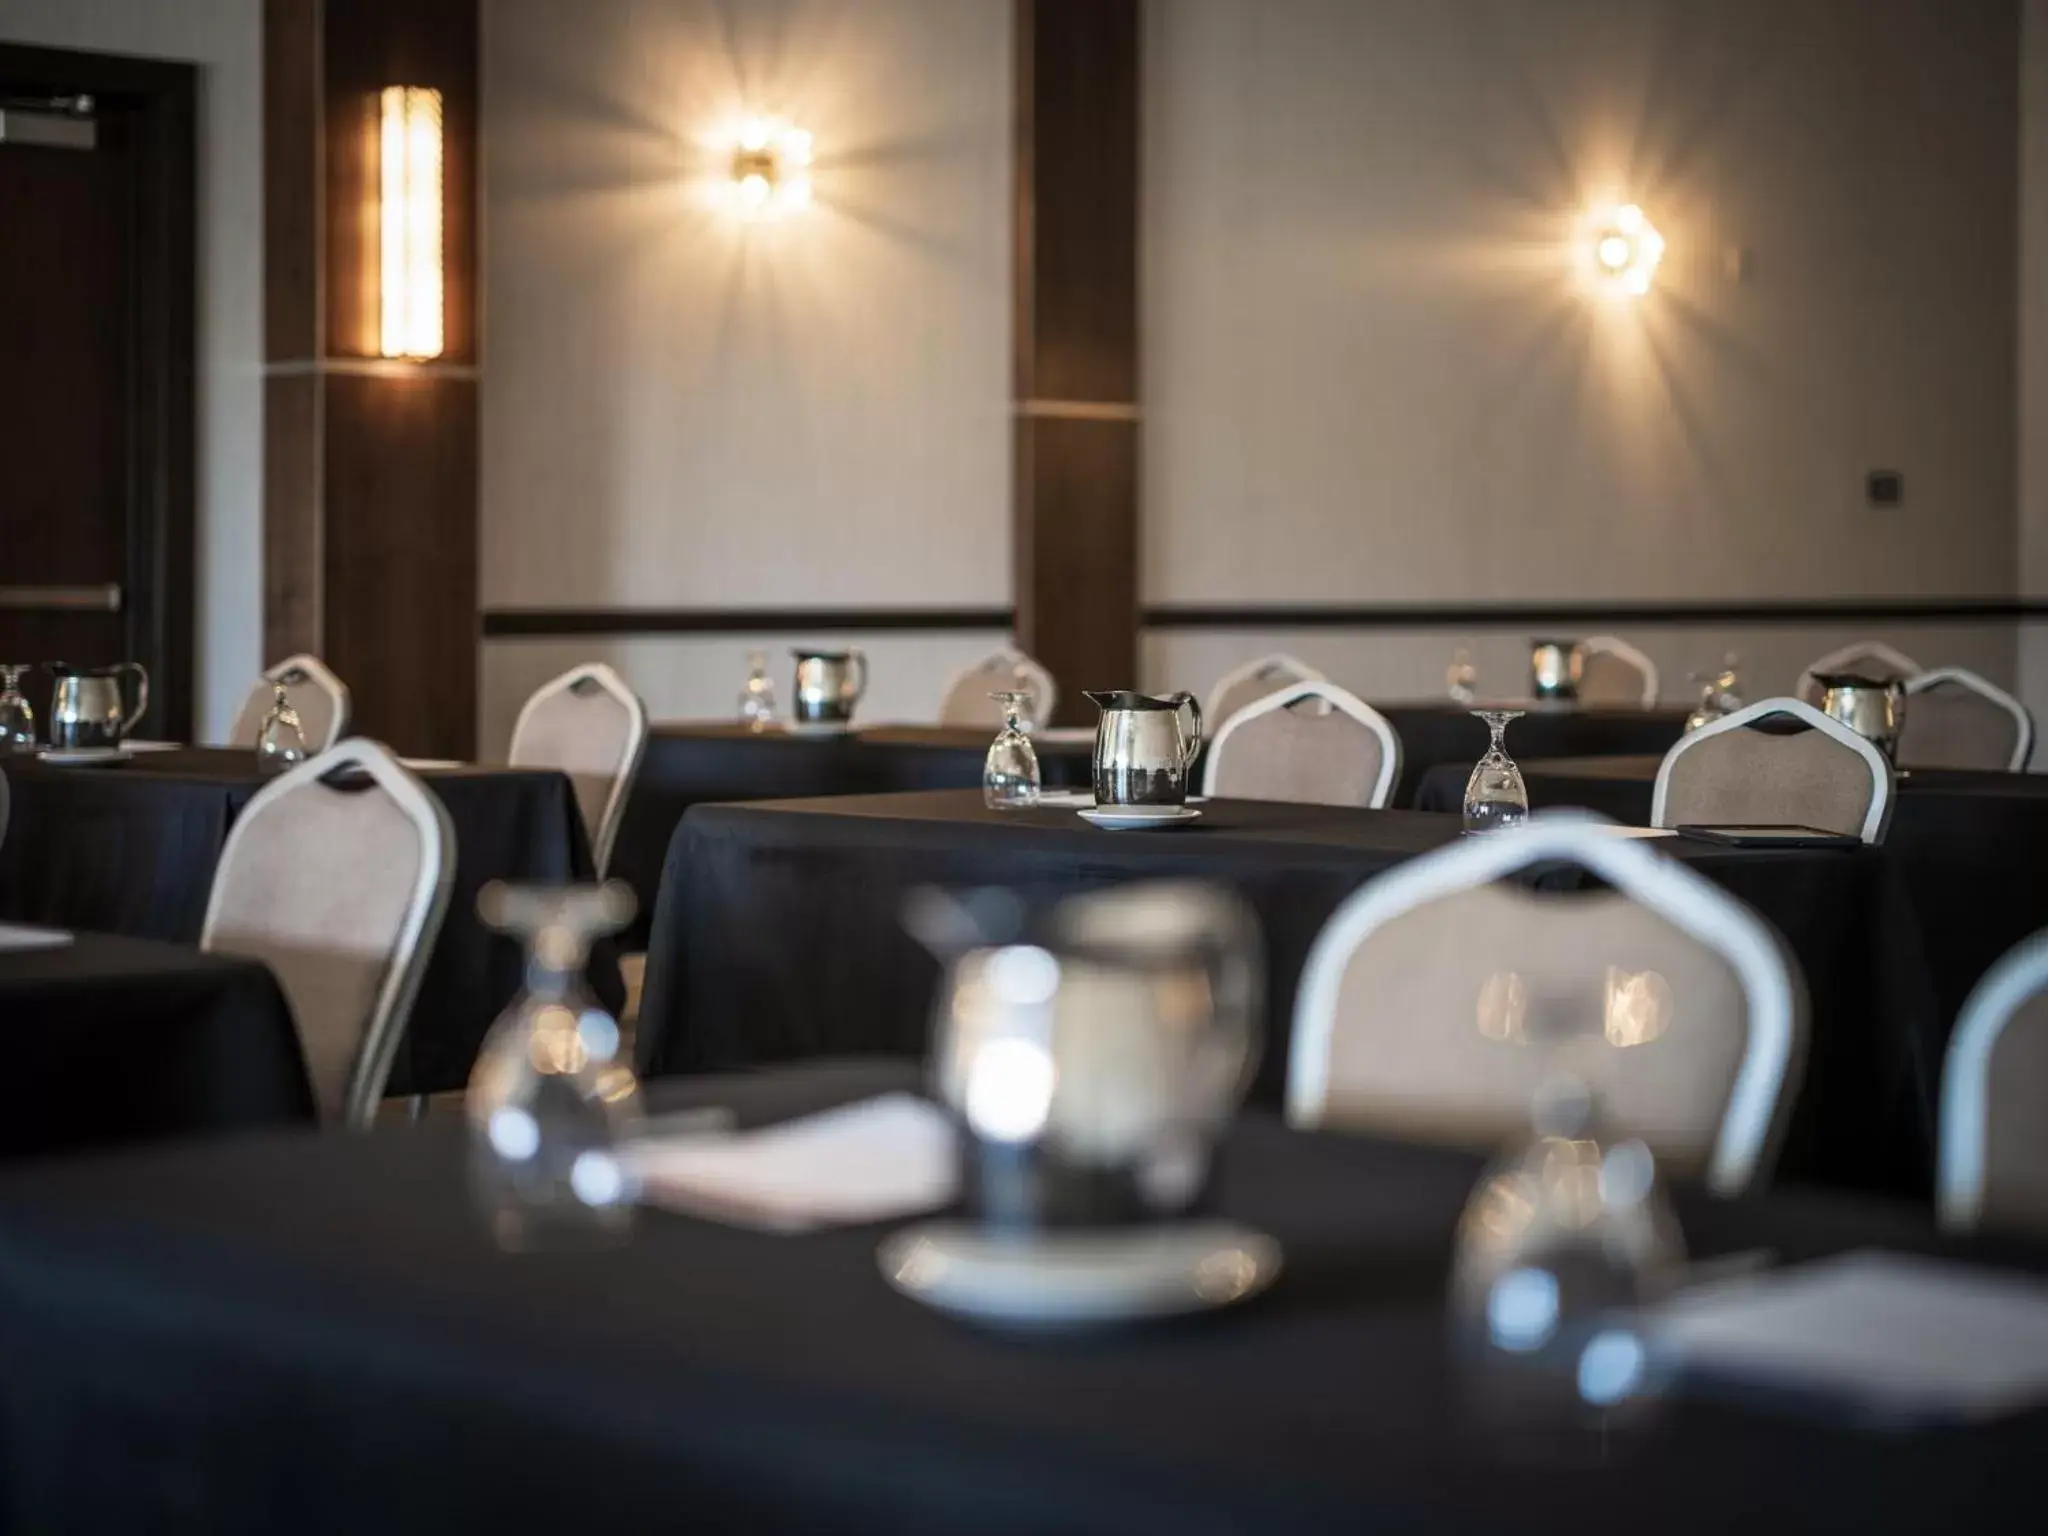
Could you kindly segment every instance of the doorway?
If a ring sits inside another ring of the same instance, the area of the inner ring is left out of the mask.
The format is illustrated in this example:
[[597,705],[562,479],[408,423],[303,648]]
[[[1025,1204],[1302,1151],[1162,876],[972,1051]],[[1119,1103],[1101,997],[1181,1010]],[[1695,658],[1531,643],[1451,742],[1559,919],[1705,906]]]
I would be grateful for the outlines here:
[[[193,711],[194,247],[194,68],[187,65],[0,44],[0,663],[140,661],[152,679],[145,735],[189,740]],[[47,674],[24,680],[24,691],[45,719]]]

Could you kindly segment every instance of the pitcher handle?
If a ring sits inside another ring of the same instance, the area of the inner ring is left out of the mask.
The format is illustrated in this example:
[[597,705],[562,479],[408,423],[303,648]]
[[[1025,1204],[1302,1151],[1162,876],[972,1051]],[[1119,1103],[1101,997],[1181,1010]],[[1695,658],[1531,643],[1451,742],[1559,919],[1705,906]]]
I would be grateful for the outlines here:
[[132,661],[121,663],[118,670],[124,673],[132,671],[136,678],[136,705],[132,715],[125,715],[118,734],[120,739],[125,739],[140,722],[146,713],[149,697],[149,685],[147,671],[141,664]]
[[864,695],[868,680],[868,668],[864,653],[859,647],[849,648],[848,655],[849,661],[858,675],[858,681],[853,690],[852,702],[857,704]]
[[1189,731],[1183,750],[1183,769],[1191,768],[1202,747],[1204,726],[1201,707],[1192,694],[1181,693],[1178,700],[1178,708],[1187,712],[1190,717]]

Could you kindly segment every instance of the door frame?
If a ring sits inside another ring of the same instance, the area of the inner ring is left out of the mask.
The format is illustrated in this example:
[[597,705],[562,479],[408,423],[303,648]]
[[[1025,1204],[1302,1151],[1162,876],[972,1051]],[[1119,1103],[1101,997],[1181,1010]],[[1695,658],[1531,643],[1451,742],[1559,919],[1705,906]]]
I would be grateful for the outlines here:
[[126,653],[150,666],[152,734],[190,741],[194,717],[196,409],[195,405],[197,68],[188,63],[0,43],[0,96],[90,95],[130,111],[135,147],[135,213],[130,261],[133,350],[130,359],[127,568],[124,572],[122,619]]

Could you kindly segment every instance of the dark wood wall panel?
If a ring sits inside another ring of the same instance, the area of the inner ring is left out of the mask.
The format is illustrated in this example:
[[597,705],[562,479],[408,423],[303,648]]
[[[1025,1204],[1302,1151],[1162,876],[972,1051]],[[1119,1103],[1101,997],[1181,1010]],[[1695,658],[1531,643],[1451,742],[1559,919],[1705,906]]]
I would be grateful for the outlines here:
[[263,173],[265,356],[268,361],[302,361],[319,356],[318,306],[320,202],[323,188],[319,150],[320,97],[318,80],[320,0],[264,0],[264,164]]
[[1086,723],[1094,715],[1082,689],[1134,686],[1138,680],[1138,255],[1139,0],[1017,0],[1015,350],[1017,417],[1013,506],[1015,592],[1018,642],[1048,667],[1061,684],[1060,723]]
[[320,546],[321,488],[318,484],[318,398],[323,381],[311,371],[266,377],[264,393],[263,645],[265,658],[274,659],[300,652],[320,653],[323,647],[320,617]]
[[1051,671],[1060,684],[1060,723],[1091,723],[1096,712],[1081,690],[1127,687],[1137,684],[1136,561],[1137,434],[1129,422],[1020,419],[1017,430],[1017,461],[1030,467],[1031,483],[1018,505],[1020,570],[1029,565],[1028,584],[1038,600],[1018,608],[1018,643]]
[[327,661],[353,686],[356,727],[410,755],[465,757],[473,750],[476,698],[478,544],[477,535],[477,388],[475,380],[422,374],[396,378],[340,374],[328,378],[326,407],[324,600]]

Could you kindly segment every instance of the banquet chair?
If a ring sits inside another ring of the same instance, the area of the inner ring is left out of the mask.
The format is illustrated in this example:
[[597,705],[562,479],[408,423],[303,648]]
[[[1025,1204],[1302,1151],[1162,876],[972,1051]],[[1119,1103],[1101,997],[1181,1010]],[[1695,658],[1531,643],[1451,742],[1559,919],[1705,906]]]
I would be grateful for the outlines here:
[[[1677,1172],[1702,1175],[1717,1193],[1740,1193],[1768,1173],[1805,1061],[1805,995],[1795,964],[1768,923],[1706,879],[1588,812],[1549,812],[1509,830],[1463,841],[1398,866],[1352,895],[1335,912],[1312,947],[1299,987],[1289,1061],[1287,1117],[1296,1126],[1363,1130],[1427,1142],[1491,1149],[1527,1129],[1533,1095],[1558,1072],[1540,1042],[1568,1024],[1597,1022],[1609,1047],[1572,1057],[1613,1134],[1639,1136]],[[1577,865],[1610,887],[1596,893],[1542,892],[1507,881],[1520,870],[1555,860]]]
[[442,803],[376,742],[353,737],[271,781],[250,800],[227,836],[212,887],[200,941],[202,950],[260,960],[275,974],[292,1009],[321,1122],[365,1129],[372,1123],[448,904],[456,857],[453,829]]
[[1896,752],[1901,767],[1978,769],[2024,772],[2032,753],[2035,729],[2031,714],[2019,700],[1968,669],[1949,667],[1919,673],[1905,681],[1906,704]]
[[1935,1203],[1943,1226],[1965,1230],[1981,1224],[2048,1231],[2048,1117],[2041,1112],[2048,1095],[2048,930],[2027,937],[1992,965],[1961,1008],[1948,1046],[1941,1087]]
[[1883,642],[1867,640],[1852,643],[1816,659],[1801,673],[1794,690],[1795,696],[1809,703],[1819,705],[1824,690],[1817,681],[1818,676],[1833,673],[1851,673],[1880,682],[1908,679],[1922,670],[1919,663]]
[[1293,682],[1324,680],[1324,674],[1290,654],[1275,652],[1246,663],[1225,674],[1213,687],[1203,705],[1204,719],[1213,722],[1224,721],[1249,704]]
[[1387,805],[1399,777],[1402,744],[1389,722],[1372,707],[1337,685],[1319,679],[1295,683],[1247,704],[1220,724],[1210,743],[1202,790],[1208,796],[1378,808]]
[[941,725],[997,729],[1003,725],[1002,707],[989,695],[998,691],[1026,691],[1032,696],[1026,719],[1031,728],[1041,728],[1050,722],[1058,697],[1057,685],[1048,670],[1022,651],[1007,647],[954,674],[942,698],[938,718]]
[[1585,704],[1654,708],[1659,701],[1660,681],[1657,667],[1642,651],[1618,637],[1602,635],[1581,640],[1582,669],[1577,689],[1578,702]]
[[227,738],[228,747],[254,748],[274,699],[277,683],[285,684],[287,699],[298,715],[308,753],[326,752],[346,735],[351,713],[350,689],[317,657],[300,653],[268,667],[243,701]]
[[[1656,777],[1651,822],[1658,829],[1686,825],[1794,825],[1861,838],[1866,844],[1884,841],[1894,800],[1894,771],[1882,752],[1868,740],[1799,699],[1777,698],[1760,701],[1685,734],[1665,755]],[[1766,718],[1789,720],[1809,729],[1781,733],[1753,728]]]
[[507,757],[511,766],[553,768],[569,777],[588,837],[596,875],[604,876],[623,813],[644,754],[648,730],[647,712],[642,701],[609,665],[595,663],[578,666],[543,685],[527,700],[516,721]]

